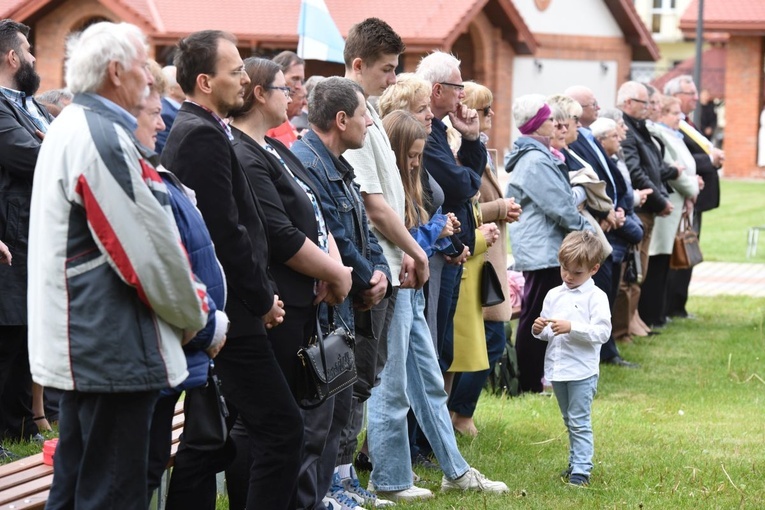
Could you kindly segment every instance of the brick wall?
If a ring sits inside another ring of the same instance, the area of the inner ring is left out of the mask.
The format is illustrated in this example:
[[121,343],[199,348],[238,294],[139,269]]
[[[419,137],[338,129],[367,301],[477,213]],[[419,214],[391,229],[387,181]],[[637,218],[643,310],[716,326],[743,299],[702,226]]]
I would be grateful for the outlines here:
[[34,36],[34,51],[36,58],[36,68],[41,77],[40,92],[65,86],[63,73],[65,50],[65,40],[73,29],[79,29],[83,23],[92,18],[103,18],[113,21],[119,21],[113,12],[109,10],[96,0],[71,0],[64,3],[44,16],[31,26]]
[[731,36],[728,43],[726,66],[725,88],[726,104],[726,122],[724,146],[726,157],[724,168],[725,176],[744,177],[765,177],[765,173],[756,166],[759,122],[759,118],[762,107],[763,75],[763,38],[759,36]]

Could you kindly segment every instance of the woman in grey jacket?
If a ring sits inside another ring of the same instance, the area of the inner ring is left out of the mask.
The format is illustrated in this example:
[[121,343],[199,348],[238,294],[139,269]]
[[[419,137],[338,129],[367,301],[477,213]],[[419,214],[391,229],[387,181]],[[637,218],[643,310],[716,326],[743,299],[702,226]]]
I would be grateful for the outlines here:
[[550,151],[550,138],[554,130],[553,115],[543,96],[536,93],[517,98],[513,105],[513,117],[522,135],[515,143],[505,167],[511,175],[505,197],[514,197],[524,211],[519,221],[508,227],[516,270],[522,271],[526,280],[516,342],[516,348],[520,373],[519,379],[521,391],[539,392],[543,390],[543,368],[546,345],[533,337],[531,331],[534,319],[540,315],[544,298],[549,290],[562,283],[557,255],[562,240],[571,231],[590,229],[589,224],[577,211],[565,166],[561,167]]

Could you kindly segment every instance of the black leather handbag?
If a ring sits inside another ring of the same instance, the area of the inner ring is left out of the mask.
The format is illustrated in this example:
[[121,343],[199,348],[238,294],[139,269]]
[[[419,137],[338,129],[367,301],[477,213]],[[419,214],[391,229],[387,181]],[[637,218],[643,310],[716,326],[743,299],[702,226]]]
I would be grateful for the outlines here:
[[185,444],[189,447],[199,450],[217,450],[225,444],[228,436],[228,427],[226,422],[229,412],[224,398],[221,392],[221,382],[213,372],[214,364],[211,359],[206,385],[199,387],[191,388],[185,391],[184,406],[184,412],[185,418],[183,435]]
[[335,315],[341,323],[341,327],[335,327],[333,317],[333,310],[330,306],[329,320],[330,332],[324,336],[319,320],[319,308],[317,308],[316,325],[316,332],[309,345],[300,349],[297,354],[301,362],[301,370],[297,390],[297,402],[300,407],[306,409],[312,409],[321,405],[330,397],[354,384],[357,379],[357,375],[354,352],[355,344],[355,338],[339,315]]
[[504,302],[505,298],[502,290],[501,283],[491,263],[487,259],[482,266],[481,279],[481,302],[482,306],[493,306]]

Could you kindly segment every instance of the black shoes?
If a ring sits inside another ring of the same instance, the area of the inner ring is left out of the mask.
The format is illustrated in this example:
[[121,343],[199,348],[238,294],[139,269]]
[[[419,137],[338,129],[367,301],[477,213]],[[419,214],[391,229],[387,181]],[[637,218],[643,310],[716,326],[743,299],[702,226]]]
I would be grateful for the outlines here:
[[373,467],[369,457],[366,453],[359,451],[354,461],[354,465],[357,471],[362,472],[371,472]]
[[574,486],[585,487],[589,486],[589,477],[586,475],[577,473],[575,474],[571,474],[568,480],[568,484]]
[[599,363],[606,365],[611,365],[626,368],[636,369],[640,367],[640,365],[636,363],[626,361],[619,356],[614,357],[607,360],[603,360]]

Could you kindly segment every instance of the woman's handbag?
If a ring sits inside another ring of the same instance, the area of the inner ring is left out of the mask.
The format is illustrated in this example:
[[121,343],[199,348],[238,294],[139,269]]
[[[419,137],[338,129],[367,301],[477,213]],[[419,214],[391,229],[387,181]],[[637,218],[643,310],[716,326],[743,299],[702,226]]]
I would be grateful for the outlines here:
[[687,211],[683,211],[680,224],[674,242],[673,250],[670,259],[670,269],[688,269],[693,267],[703,261],[703,258],[696,232],[691,228],[690,221]]
[[183,435],[185,444],[190,448],[209,451],[221,448],[226,442],[228,435],[228,427],[225,419],[230,415],[221,391],[221,382],[213,372],[214,364],[211,359],[207,381],[204,386],[186,389],[184,401],[184,411],[185,419]]
[[504,302],[505,298],[500,281],[491,263],[488,260],[483,263],[481,274],[481,302],[482,306],[493,306]]
[[340,320],[342,327],[334,327],[333,308],[329,307],[329,317],[330,331],[327,335],[323,334],[319,320],[319,308],[317,308],[316,325],[316,333],[309,345],[300,349],[297,354],[301,362],[302,371],[297,390],[297,404],[304,409],[312,409],[321,405],[330,397],[347,388],[356,382],[357,374],[354,354],[355,338],[339,315],[335,316]]

